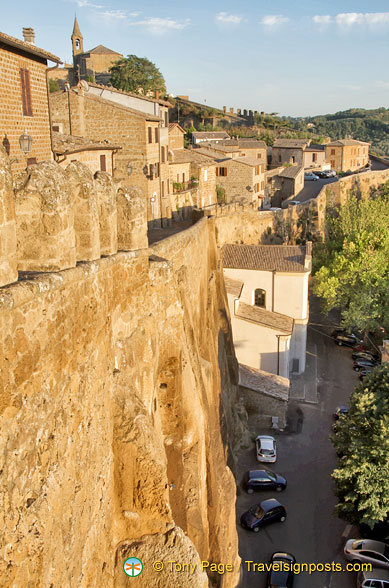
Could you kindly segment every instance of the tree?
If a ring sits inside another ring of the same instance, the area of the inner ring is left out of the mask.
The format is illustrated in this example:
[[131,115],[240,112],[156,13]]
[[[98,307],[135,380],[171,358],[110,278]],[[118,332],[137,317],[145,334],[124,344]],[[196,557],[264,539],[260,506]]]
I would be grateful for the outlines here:
[[355,329],[364,331],[365,335],[381,326],[388,326],[389,310],[388,282],[389,278],[389,183],[385,189],[371,198],[362,200],[353,195],[343,207],[331,210],[327,217],[326,236],[325,243],[315,248],[316,265],[322,266],[314,275],[314,292],[321,297],[326,311],[336,308],[341,308],[342,326],[350,330]]
[[134,93],[146,95],[150,92],[154,93],[157,91],[165,95],[166,93],[166,88],[164,79],[158,68],[150,61],[146,58],[142,58],[129,54],[127,58],[122,58],[115,63],[110,69],[111,74],[111,83],[115,88]]
[[52,93],[56,92],[60,90],[60,87],[58,81],[55,79],[50,78],[49,81],[49,92]]
[[338,500],[336,507],[337,514],[353,524],[365,523],[372,529],[377,522],[387,521],[389,513],[389,364],[383,364],[372,371],[355,390],[350,399],[349,414],[340,417],[332,441],[340,458],[338,467],[332,474],[335,481]]

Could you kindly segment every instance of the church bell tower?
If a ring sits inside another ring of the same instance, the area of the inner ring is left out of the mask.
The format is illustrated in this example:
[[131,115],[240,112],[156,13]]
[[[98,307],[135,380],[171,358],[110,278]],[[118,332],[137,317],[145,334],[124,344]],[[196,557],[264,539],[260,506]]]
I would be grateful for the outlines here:
[[78,55],[83,53],[83,37],[80,30],[76,16],[74,20],[74,25],[73,32],[71,37],[72,43],[73,61],[74,63],[74,57]]

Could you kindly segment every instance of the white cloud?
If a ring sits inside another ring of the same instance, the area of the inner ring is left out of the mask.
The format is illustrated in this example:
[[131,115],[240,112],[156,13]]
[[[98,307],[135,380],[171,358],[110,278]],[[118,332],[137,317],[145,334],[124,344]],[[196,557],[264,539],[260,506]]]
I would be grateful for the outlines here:
[[332,17],[329,15],[314,15],[312,19],[315,24],[323,25],[327,25],[331,23],[332,21]]
[[127,16],[125,12],[121,10],[108,10],[101,11],[97,13],[100,16],[105,19],[110,20],[123,20],[127,18]]
[[335,20],[338,26],[345,28],[349,28],[355,25],[366,25],[370,26],[385,25],[389,24],[389,11],[384,13],[340,13],[335,16]]
[[145,27],[151,34],[158,35],[162,35],[170,31],[175,30],[181,30],[187,27],[190,23],[190,19],[186,19],[185,21],[181,22],[175,20],[171,18],[147,17],[146,19],[127,23],[131,26]]
[[259,22],[262,24],[267,27],[272,27],[277,26],[284,23],[289,22],[289,18],[282,15],[267,15],[263,17],[263,19]]
[[217,23],[226,24],[233,24],[235,25],[241,23],[243,19],[241,16],[225,13],[227,12],[221,12],[217,14],[215,18]]
[[84,8],[84,7],[88,8],[101,9],[105,7],[102,5],[92,3],[87,0],[73,0],[76,5],[80,8]]

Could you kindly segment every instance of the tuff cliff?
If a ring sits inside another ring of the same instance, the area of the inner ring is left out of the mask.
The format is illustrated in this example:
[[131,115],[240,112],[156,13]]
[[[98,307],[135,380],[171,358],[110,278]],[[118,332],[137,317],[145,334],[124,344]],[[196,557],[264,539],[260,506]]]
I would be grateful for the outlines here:
[[[18,250],[26,267],[18,282],[0,288],[1,445],[1,534],[0,585],[20,588],[111,587],[128,585],[121,566],[128,555],[140,556],[145,568],[136,585],[143,587],[235,586],[240,572],[234,509],[236,485],[231,470],[234,449],[246,439],[245,412],[240,404],[236,382],[237,373],[213,222],[205,219],[188,230],[150,247],[132,251],[121,251],[59,271],[39,272],[24,262],[29,253],[20,241]],[[67,222],[49,224],[70,243],[73,257],[80,250],[97,253],[86,226],[105,206],[90,195],[91,178],[75,165],[66,171],[45,169],[46,177],[64,181],[71,191],[59,193],[61,219],[66,198],[81,202],[85,223],[78,212],[79,233],[69,239]],[[42,185],[41,168],[35,165],[17,185],[16,211],[31,209],[34,218],[53,213],[52,183]],[[171,573],[167,565],[158,575],[150,566],[155,559],[197,564],[194,574]],[[202,573],[199,561],[233,563],[233,571],[222,576]],[[31,225],[19,216],[24,233],[30,236]],[[9,198],[9,179],[2,184]],[[116,198],[125,200],[123,189]],[[105,231],[106,248],[111,247]]]

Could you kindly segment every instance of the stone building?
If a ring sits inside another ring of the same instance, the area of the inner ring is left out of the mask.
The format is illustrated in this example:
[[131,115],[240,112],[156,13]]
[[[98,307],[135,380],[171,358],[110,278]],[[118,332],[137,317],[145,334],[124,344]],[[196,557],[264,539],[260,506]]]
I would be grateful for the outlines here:
[[172,195],[170,196],[172,203],[173,217],[174,211],[184,209],[187,213],[194,205],[200,209],[217,203],[216,186],[216,166],[214,160],[197,152],[196,150],[183,149],[169,150],[169,167],[170,181],[172,188]]
[[177,123],[169,123],[168,129],[169,137],[169,150],[184,149],[184,140],[185,130]]
[[112,176],[113,170],[115,166],[114,161],[114,156],[121,147],[118,145],[114,145],[106,141],[95,141],[86,138],[67,135],[53,130],[52,134],[53,142],[53,151],[55,159],[64,169],[70,163],[79,162],[84,163],[93,174],[99,171],[106,172]]
[[[0,141],[12,160],[13,171],[23,170],[27,165],[41,161],[52,159],[47,82],[46,77],[48,60],[59,65],[60,59],[54,55],[35,46],[33,29],[23,29],[24,41],[0,32],[0,69],[1,73],[0,96]],[[31,139],[30,150],[24,153],[21,148],[20,137],[25,134]]]
[[265,142],[253,139],[236,138],[238,139],[223,140],[216,143],[202,143],[201,146],[202,149],[206,148],[212,151],[216,154],[220,153],[224,156],[233,158],[240,157],[246,157],[244,156],[255,158],[259,160],[267,165],[267,147]]
[[291,373],[301,374],[305,369],[306,341],[309,314],[308,297],[308,283],[311,267],[312,244],[308,242],[306,246],[266,245],[224,245],[222,249],[222,261],[231,319],[236,356],[239,362],[250,367],[286,377]]
[[[115,167],[113,174],[116,180],[126,181],[130,185],[141,190],[147,201],[148,221],[151,225],[172,217],[168,196],[169,192],[168,143],[168,129],[161,117],[131,108],[125,104],[126,93],[119,92],[123,103],[115,102],[87,91],[82,83],[69,91],[52,94],[50,100],[53,126],[59,126],[65,134],[88,137],[97,141],[107,140],[122,147],[115,157]],[[157,101],[145,98],[144,102],[154,110]]]
[[325,145],[326,160],[330,163],[331,168],[338,172],[356,171],[361,169],[369,164],[369,143],[350,139],[344,139],[330,142]]
[[272,147],[271,162],[271,168],[278,167],[286,163],[294,165],[295,164],[304,167],[304,155],[305,149],[310,145],[310,140],[306,139],[276,139]]
[[65,64],[64,67],[54,70],[50,74],[50,78],[57,80],[60,84],[62,90],[66,82],[72,86],[77,84],[81,79],[93,79],[101,84],[109,84],[111,76],[109,69],[114,63],[123,57],[123,55],[106,47],[101,44],[88,51],[84,51],[84,40],[76,17],[75,16],[73,31],[71,37],[72,47],[73,65]]
[[221,131],[214,132],[196,132],[192,133],[192,140],[193,144],[197,144],[205,142],[217,142],[222,140],[231,139],[227,132]]
[[[265,163],[251,157],[238,157],[225,159],[215,158],[216,168],[216,182],[224,191],[226,203],[235,202],[252,202],[261,207],[263,203],[265,183]],[[203,154],[208,155],[207,149]]]
[[303,167],[296,165],[292,166],[275,168],[266,172],[265,177],[265,202],[270,206],[280,207],[284,201],[294,198],[304,187],[304,171]]
[[326,163],[326,156],[325,145],[311,143],[305,148],[303,156],[304,169],[309,169],[316,168],[321,169]]

